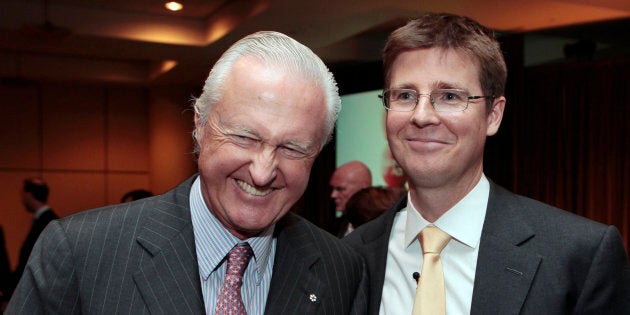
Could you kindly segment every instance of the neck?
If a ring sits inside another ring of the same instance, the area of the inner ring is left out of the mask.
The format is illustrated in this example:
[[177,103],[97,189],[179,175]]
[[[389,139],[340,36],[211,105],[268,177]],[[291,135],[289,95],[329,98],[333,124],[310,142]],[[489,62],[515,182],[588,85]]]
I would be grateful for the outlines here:
[[410,183],[410,195],[411,201],[417,210],[424,219],[433,223],[465,197],[477,184],[481,177],[481,173],[468,181],[461,181],[455,184],[439,186],[437,187],[417,186]]

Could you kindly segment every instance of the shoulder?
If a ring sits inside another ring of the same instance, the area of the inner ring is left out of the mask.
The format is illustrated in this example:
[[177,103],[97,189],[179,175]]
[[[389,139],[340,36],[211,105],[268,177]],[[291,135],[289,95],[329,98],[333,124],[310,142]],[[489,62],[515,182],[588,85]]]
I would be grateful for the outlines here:
[[42,213],[41,218],[42,220],[51,221],[58,218],[57,214],[51,209],[49,209]]
[[602,233],[610,226],[604,224],[542,202],[531,198],[513,193],[497,185],[492,185],[488,207],[489,211],[503,211],[513,213],[517,213],[521,215],[522,220],[529,222],[535,226],[537,230],[545,230],[554,231],[557,233],[573,233],[581,231],[587,234],[591,232]]
[[498,186],[493,185],[490,196],[484,231],[496,235],[528,235],[523,233],[528,232],[530,236],[522,246],[534,249],[544,256],[558,256],[567,255],[585,257],[593,256],[604,247],[618,247],[621,242],[620,234],[616,227],[598,222],[576,214],[530,198],[512,193]]
[[333,261],[353,260],[359,264],[361,261],[360,256],[348,245],[342,242],[339,238],[320,228],[302,217],[292,213],[289,213],[276,224],[276,233],[279,244],[286,244],[292,247],[299,247],[302,249],[321,252],[323,259],[333,258]]
[[164,194],[125,203],[114,204],[92,209],[85,210],[69,216],[59,219],[58,222],[63,231],[70,236],[78,237],[86,234],[101,233],[107,231],[110,233],[121,233],[126,235],[139,232],[140,228],[144,226],[151,221],[165,222],[168,226],[168,222],[177,221],[187,222],[190,221],[190,216],[188,198],[190,187],[186,182],[173,190],[169,191]]
[[289,236],[293,239],[298,239],[303,242],[307,242],[331,244],[331,246],[343,246],[337,237],[326,231],[318,227],[309,221],[298,215],[291,213],[287,213],[276,225],[276,234]]

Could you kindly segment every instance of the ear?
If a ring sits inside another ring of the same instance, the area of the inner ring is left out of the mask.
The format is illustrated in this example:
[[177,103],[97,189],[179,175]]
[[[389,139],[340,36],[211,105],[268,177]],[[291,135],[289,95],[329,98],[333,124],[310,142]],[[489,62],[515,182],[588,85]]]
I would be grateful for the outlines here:
[[504,111],[506,100],[504,96],[496,98],[493,102],[491,109],[487,116],[487,133],[486,131],[487,136],[491,136],[497,133],[498,130],[501,123]]

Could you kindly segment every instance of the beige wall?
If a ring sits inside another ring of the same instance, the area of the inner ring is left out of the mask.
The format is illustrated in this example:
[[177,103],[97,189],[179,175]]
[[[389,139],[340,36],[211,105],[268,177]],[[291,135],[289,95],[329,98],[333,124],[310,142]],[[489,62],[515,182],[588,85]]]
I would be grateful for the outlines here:
[[17,263],[19,249],[30,227],[31,216],[25,212],[20,202],[19,192],[25,177],[42,176],[50,186],[49,204],[62,217],[79,211],[118,202],[125,192],[139,188],[149,189],[155,193],[163,193],[195,172],[190,133],[193,127],[191,111],[187,110],[194,89],[185,87],[169,88],[156,88],[59,83],[0,83],[0,220],[3,227],[12,266]]

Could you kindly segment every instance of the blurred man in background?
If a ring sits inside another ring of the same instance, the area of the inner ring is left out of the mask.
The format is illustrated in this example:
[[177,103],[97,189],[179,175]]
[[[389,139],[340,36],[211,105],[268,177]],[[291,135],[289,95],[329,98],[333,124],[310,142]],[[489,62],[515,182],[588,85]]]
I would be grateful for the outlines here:
[[15,281],[19,281],[26,265],[34,245],[42,231],[50,222],[58,217],[48,204],[49,188],[45,181],[40,178],[29,178],[24,180],[24,184],[21,193],[21,199],[26,211],[33,216],[32,224],[29,232],[21,248],[19,258],[18,264],[13,274]]
[[334,201],[335,205],[335,219],[329,228],[330,232],[339,237],[343,237],[349,233],[354,229],[344,214],[345,210],[346,204],[352,195],[361,189],[372,186],[372,177],[369,168],[363,163],[359,161],[351,161],[339,166],[333,173],[329,182],[332,189],[331,197]]

